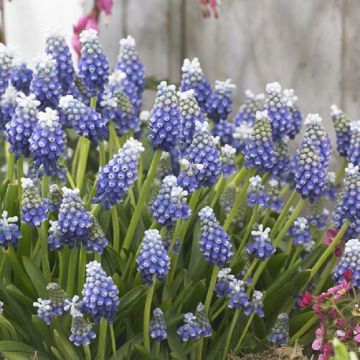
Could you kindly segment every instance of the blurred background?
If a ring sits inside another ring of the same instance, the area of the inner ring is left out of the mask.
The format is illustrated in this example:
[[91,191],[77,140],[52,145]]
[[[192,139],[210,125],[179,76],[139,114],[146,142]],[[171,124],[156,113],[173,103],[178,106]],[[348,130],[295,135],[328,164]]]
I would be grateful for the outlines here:
[[[230,77],[237,86],[234,99],[236,110],[244,98],[243,93],[248,87],[255,92],[264,92],[266,82],[279,81],[284,87],[293,87],[299,98],[299,104],[304,113],[312,112],[320,113],[330,134],[334,136],[328,108],[334,103],[341,107],[354,119],[360,118],[358,103],[360,79],[359,57],[360,53],[360,0],[223,0],[219,8],[219,17],[203,18],[198,0],[114,0],[111,15],[106,20],[102,14],[99,20],[101,41],[112,65],[117,57],[119,39],[129,34],[136,38],[137,48],[146,68],[147,75],[157,80],[165,79],[177,83],[180,78],[182,61],[186,57],[198,57],[204,71],[213,84],[216,79],[224,80]],[[31,63],[32,58],[44,49],[45,30],[51,27],[63,28],[71,39],[72,27],[92,6],[93,1],[63,0],[3,0],[3,19],[6,44],[19,48],[19,54]],[[147,91],[146,106],[151,107],[154,91]]]

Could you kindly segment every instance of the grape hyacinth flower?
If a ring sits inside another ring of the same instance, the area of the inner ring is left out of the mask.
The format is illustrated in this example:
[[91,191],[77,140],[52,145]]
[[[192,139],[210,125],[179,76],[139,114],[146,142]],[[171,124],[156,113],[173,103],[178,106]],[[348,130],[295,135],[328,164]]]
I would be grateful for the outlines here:
[[6,124],[11,121],[13,115],[14,115],[17,104],[18,93],[14,87],[10,85],[9,85],[5,92],[2,96],[0,102],[0,131],[5,131],[6,127]]
[[244,151],[246,168],[250,168],[254,167],[261,171],[268,171],[273,167],[275,159],[274,156],[274,144],[272,138],[272,133],[269,118],[267,111],[258,111],[256,114],[256,118],[253,130],[249,140],[246,145]]
[[231,175],[236,172],[237,168],[236,167],[235,154],[236,156],[236,149],[229,145],[224,145],[221,149],[221,154],[220,158],[222,163],[222,170],[225,178],[229,177]]
[[203,337],[210,337],[212,334],[212,330],[210,322],[208,317],[206,313],[205,306],[200,302],[197,306],[196,310],[194,315],[195,315],[197,321],[200,326],[200,336]]
[[121,71],[125,73],[128,79],[136,86],[137,90],[137,95],[138,99],[141,99],[145,86],[145,82],[144,67],[139,57],[135,47],[136,45],[135,40],[131,36],[127,36],[127,38],[120,39],[120,48],[118,58],[117,57],[116,69]]
[[232,94],[236,86],[231,83],[231,79],[227,79],[226,81],[215,81],[215,88],[208,98],[206,104],[206,111],[208,118],[213,120],[215,123],[221,120],[226,120],[228,116],[232,110]]
[[155,308],[153,311],[153,316],[150,322],[149,330],[150,334],[150,336],[154,341],[161,342],[161,341],[166,339],[167,337],[167,328],[164,316],[164,314],[160,308]]
[[321,154],[319,153],[319,149],[310,142],[304,141],[297,152],[295,175],[295,184],[297,192],[301,195],[302,198],[309,198],[310,202],[313,202],[321,197],[325,189],[326,181],[327,168],[321,158]]
[[163,281],[167,275],[170,269],[170,259],[165,248],[160,235],[159,231],[154,229],[149,230],[145,231],[144,238],[140,250],[140,252],[136,260],[138,266],[138,270],[140,273],[145,284],[153,286],[154,282],[154,277],[156,277],[159,281]]
[[198,104],[195,97],[193,89],[182,92],[178,92],[179,102],[181,113],[182,120],[181,137],[181,141],[182,151],[185,151],[186,148],[191,145],[194,136],[195,128],[195,122],[197,121],[204,122],[204,117]]
[[49,283],[46,288],[49,293],[51,304],[52,311],[55,315],[59,316],[63,314],[64,312],[65,301],[67,298],[65,291],[62,289],[60,287],[57,283]]
[[245,92],[245,102],[240,107],[238,112],[234,118],[233,122],[236,127],[241,127],[245,123],[251,127],[254,125],[256,117],[256,112],[262,110],[263,106],[263,102],[265,97],[262,93],[258,94],[254,94],[251,90],[247,89]]
[[92,216],[91,220],[92,224],[89,231],[89,236],[87,240],[85,242],[86,250],[88,253],[97,252],[98,254],[102,254],[104,250],[105,247],[107,246],[108,242],[102,229],[96,218]]
[[230,285],[235,280],[235,276],[231,273],[231,268],[222,268],[224,269],[220,269],[217,275],[217,281],[215,285],[215,291],[218,297],[225,297],[229,295],[231,290]]
[[205,76],[201,68],[198,58],[194,58],[193,60],[185,59],[184,60],[182,68],[182,76],[181,80],[180,91],[184,92],[193,89],[194,91],[194,95],[199,106],[203,112],[206,112],[207,107],[206,106],[207,101],[212,92],[211,87],[208,80]]
[[220,120],[220,121],[214,124],[214,127],[212,131],[213,135],[218,138],[221,145],[223,145],[227,144],[233,146],[237,145],[236,144],[236,140],[235,142],[234,137],[235,128],[233,123],[229,122],[226,120]]
[[90,344],[91,341],[96,338],[96,334],[95,333],[92,329],[92,325],[84,319],[84,317],[82,313],[81,312],[77,312],[72,318],[71,329],[71,334],[69,338],[69,340],[77,346],[86,345]]
[[280,141],[289,134],[291,127],[291,117],[288,106],[286,104],[286,100],[283,96],[281,86],[278,82],[274,82],[266,84],[266,94],[265,103],[264,107],[267,112],[270,121],[272,132],[272,136],[274,141]]
[[252,299],[249,304],[249,305],[245,307],[244,312],[245,315],[247,316],[251,314],[255,314],[259,317],[261,317],[261,318],[265,316],[263,309],[263,293],[260,291],[255,290],[253,294]]
[[58,216],[58,221],[57,225],[60,233],[64,238],[71,242],[78,239],[85,239],[88,237],[90,228],[92,224],[91,218],[91,214],[86,210],[84,205],[80,197],[80,191],[77,189],[69,189],[64,187],[62,188],[63,194],[63,199],[60,208]]
[[189,207],[187,204],[187,191],[183,190],[179,185],[178,187],[176,176],[170,175],[164,178],[162,182],[160,190],[158,194],[151,207],[154,219],[163,226],[171,227],[178,219],[187,220],[191,212]]
[[229,295],[230,298],[228,302],[228,307],[234,309],[238,309],[242,308],[246,309],[249,305],[250,304],[249,299],[244,286],[245,285],[243,281],[235,278],[234,280],[230,282],[229,287],[230,288]]
[[15,60],[14,65],[11,72],[11,83],[12,85],[17,91],[22,92],[26,95],[29,95],[30,91],[30,86],[32,79],[33,75],[33,71],[29,68],[27,66],[25,62],[23,62]]
[[360,120],[356,121],[350,122],[350,141],[349,145],[347,149],[347,157],[350,163],[354,164],[356,167],[356,165],[360,165]]
[[35,95],[32,94],[27,97],[21,93],[17,99],[17,107],[11,121],[6,124],[6,130],[7,140],[10,144],[9,151],[14,153],[17,160],[22,154],[26,157],[30,156],[29,143],[29,139],[37,123],[37,109],[41,102],[35,99]]
[[280,187],[279,183],[280,182],[275,179],[271,179],[267,182],[266,191],[269,197],[269,205],[271,210],[277,213],[280,213],[282,209],[284,202],[279,196],[280,191]]
[[47,220],[48,216],[47,214],[48,208],[43,199],[41,199],[39,192],[35,185],[34,181],[29,178],[21,178],[21,182],[23,190],[21,206],[21,213],[22,215],[21,220],[31,226],[39,227],[43,221]]
[[204,256],[206,261],[215,266],[223,267],[230,262],[233,254],[232,245],[229,240],[229,237],[216,218],[213,209],[207,206],[202,209],[198,213],[200,220],[200,251]]
[[59,211],[61,203],[62,203],[63,195],[62,191],[57,184],[52,184],[49,186],[48,199],[48,205],[49,211],[56,212],[54,211]]
[[253,131],[253,127],[248,123],[244,122],[240,125],[235,127],[233,131],[234,131],[233,138],[233,146],[237,149],[235,150],[240,151],[244,152],[245,146],[246,148],[247,143],[251,138]]
[[89,96],[94,97],[102,93],[108,81],[109,71],[109,66],[108,61],[102,50],[98,37],[97,31],[93,29],[89,29],[87,30],[83,30],[80,35],[80,41],[82,45],[80,58],[78,66],[79,70],[79,75],[84,85]]
[[112,94],[108,92],[103,95],[100,102],[102,116],[109,121],[111,120],[113,122],[118,135],[121,136],[132,130],[135,132],[139,131],[140,127],[140,123],[139,118],[135,115],[133,107],[129,100],[125,94],[122,90],[118,90]]
[[351,120],[344,112],[335,105],[330,106],[330,112],[336,134],[337,151],[340,156],[346,157],[347,155],[350,144],[350,135],[351,137],[350,124]]
[[41,319],[48,325],[50,325],[52,318],[56,316],[56,315],[53,311],[51,303],[51,300],[47,300],[39,298],[38,298],[36,302],[33,303],[33,307],[37,308],[37,316]]
[[298,217],[294,222],[289,229],[289,235],[293,237],[293,241],[294,245],[303,245],[310,242],[312,239],[311,234],[309,230],[308,220],[304,217]]
[[328,172],[327,177],[326,187],[325,189],[324,196],[325,196],[331,201],[335,201],[336,199],[337,190],[336,181],[336,176],[335,172]]
[[170,152],[178,143],[181,132],[181,124],[182,122],[180,110],[176,93],[175,85],[168,85],[164,80],[159,84],[154,106],[151,112],[151,120],[149,126],[149,136],[151,144],[155,150],[161,150]]
[[97,324],[102,316],[108,323],[112,323],[117,312],[119,304],[119,291],[110,276],[108,276],[97,261],[92,261],[86,265],[86,280],[82,291],[83,299],[82,303],[83,311],[86,312],[91,313]]
[[186,342],[190,340],[196,340],[200,339],[202,331],[201,327],[193,313],[186,313],[184,316],[184,325],[183,325],[177,329],[177,333],[182,341]]
[[7,47],[1,43],[0,46],[0,96],[2,96],[5,92],[10,80],[13,63],[13,56],[12,51],[10,51],[8,47]]
[[270,228],[264,229],[262,224],[260,224],[257,231],[253,230],[251,232],[254,241],[250,243],[247,247],[247,252],[254,255],[258,260],[262,261],[268,258],[275,253],[276,249],[272,245],[270,237],[269,239]]
[[313,146],[317,147],[320,155],[321,161],[323,163],[323,167],[327,170],[329,163],[331,151],[331,143],[330,139],[323,126],[322,122],[322,118],[317,114],[308,114],[304,122],[306,126],[304,136],[304,142],[310,142]]
[[71,95],[66,95],[60,99],[59,106],[63,113],[67,123],[71,125],[79,135],[83,136],[87,138],[95,144],[107,136],[107,119],[102,118],[100,114],[80,101],[76,99]]
[[8,212],[3,210],[2,214],[2,218],[0,220],[0,246],[4,247],[5,249],[9,247],[11,245],[15,247],[17,245],[18,241],[22,236],[22,235],[17,224],[15,223],[19,220],[17,216],[12,217],[8,217]]
[[111,94],[115,94],[119,90],[123,92],[132,106],[136,115],[138,115],[140,111],[141,107],[141,97],[139,97],[137,85],[123,72],[119,70],[114,70],[114,72],[110,75],[109,80],[109,84],[108,88]]
[[284,89],[283,92],[283,97],[286,104],[289,109],[290,117],[290,122],[288,135],[290,139],[294,139],[296,136],[300,131],[302,123],[302,114],[299,109],[297,105],[298,98],[295,94],[293,89]]
[[94,203],[99,203],[101,202],[104,209],[108,209],[120,202],[136,180],[138,175],[138,165],[141,153],[145,150],[140,142],[130,137],[120,149],[106,165],[102,166],[99,170],[95,196],[92,201]]
[[279,314],[274,326],[273,327],[269,335],[268,336],[268,340],[273,343],[281,346],[285,346],[289,339],[289,321],[288,314],[286,313],[283,313]]
[[46,39],[46,46],[45,53],[52,55],[56,62],[57,66],[58,78],[61,84],[62,92],[65,95],[73,86],[75,74],[70,48],[66,43],[65,36],[58,31],[50,31]]
[[309,209],[308,222],[313,226],[314,226],[320,230],[322,230],[326,229],[327,224],[329,217],[329,210],[325,208],[321,200],[317,200],[312,203],[310,203]]
[[181,187],[185,190],[190,194],[195,191],[198,187],[199,185],[197,181],[197,177],[199,176],[199,172],[204,169],[204,165],[191,163],[186,159],[182,159],[179,161],[180,165],[180,173],[177,179],[179,186]]
[[188,160],[190,164],[197,164],[202,165],[202,169],[197,168],[199,170],[195,176],[199,187],[203,186],[207,186],[211,187],[215,184],[221,173],[221,163],[219,151],[216,145],[216,142],[209,129],[209,124],[205,121],[202,123],[196,120],[195,125],[195,130],[193,140],[190,146],[186,150],[184,157]]
[[41,165],[43,166],[45,173],[50,176],[55,175],[59,169],[57,164],[58,160],[65,150],[66,136],[59,121],[59,117],[57,111],[50,108],[46,108],[45,111],[38,114],[38,122],[34,129],[32,134],[29,139],[31,155],[34,161],[35,168],[39,169]]
[[56,60],[51,56],[53,55],[45,54],[35,59],[35,67],[32,80],[30,86],[30,92],[33,93],[40,102],[40,110],[43,110],[47,107],[53,108],[57,108],[60,96],[61,96],[61,84],[58,79],[58,74]]
[[289,138],[288,137],[284,137],[280,142],[275,143],[273,155],[274,157],[273,167],[268,171],[273,175],[280,177],[287,171],[289,170],[290,164],[289,147],[288,142]]
[[262,183],[262,178],[258,175],[254,176],[256,177],[251,177],[249,180],[249,186],[247,190],[247,202],[248,206],[253,207],[257,205],[261,208],[266,208],[269,204],[269,196],[265,189],[265,187]]
[[338,283],[340,283],[344,276],[349,272],[351,272],[351,281],[353,286],[358,289],[360,288],[360,241],[357,239],[349,239],[345,244],[345,248],[341,258],[336,267],[335,271],[333,275],[334,280]]

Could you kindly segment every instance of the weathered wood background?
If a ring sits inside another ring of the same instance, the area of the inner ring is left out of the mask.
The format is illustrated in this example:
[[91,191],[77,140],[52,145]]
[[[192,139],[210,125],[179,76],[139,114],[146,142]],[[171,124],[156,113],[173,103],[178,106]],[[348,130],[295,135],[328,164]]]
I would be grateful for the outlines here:
[[[265,83],[276,80],[285,87],[293,87],[298,95],[301,107],[305,113],[318,112],[324,118],[329,132],[334,136],[329,117],[329,106],[334,103],[342,107],[355,119],[360,118],[360,108],[358,104],[360,79],[360,68],[358,59],[360,55],[360,0],[222,0],[220,19],[203,19],[195,0],[114,0],[114,8],[108,26],[101,25],[101,39],[107,54],[113,65],[118,52],[118,40],[128,34],[134,36],[137,42],[137,47],[146,67],[147,74],[159,79],[167,79],[174,83],[179,81],[181,65],[184,57],[199,57],[204,70],[211,81],[231,78],[237,86],[235,101],[237,107],[243,99],[243,92],[247,87],[257,92],[264,91]],[[78,1],[38,0],[15,0],[7,5],[8,11],[26,1],[27,11],[31,12],[31,4],[46,2],[48,10],[53,13],[46,16],[46,23],[51,22],[51,16],[58,18],[58,7],[65,4],[71,12],[71,3],[77,7],[75,19],[80,5]],[[36,46],[37,39],[28,28],[16,41],[32,42],[32,47]],[[16,14],[22,21],[13,20],[18,28],[22,25],[25,15]],[[39,28],[42,22],[41,17],[37,14],[34,28]],[[151,106],[154,94],[147,94],[147,106]],[[26,17],[31,21],[32,17],[29,12]],[[64,27],[72,26],[67,23]]]

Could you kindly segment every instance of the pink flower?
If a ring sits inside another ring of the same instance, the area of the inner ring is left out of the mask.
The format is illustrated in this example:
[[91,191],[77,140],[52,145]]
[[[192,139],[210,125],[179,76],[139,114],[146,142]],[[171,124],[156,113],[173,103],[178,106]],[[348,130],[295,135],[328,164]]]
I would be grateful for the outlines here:
[[357,341],[355,342],[360,343],[360,325],[357,325],[354,330],[353,332],[355,336],[354,337],[354,341]]
[[91,29],[89,28],[94,29],[99,32],[99,28],[97,20],[97,15],[96,11],[92,11],[91,13],[87,15],[82,17],[78,20],[77,24],[73,26],[73,30],[72,45],[77,54],[80,54],[81,48],[80,37],[80,33],[84,30]]
[[97,0],[97,5],[100,11],[104,11],[106,15],[110,15],[111,13],[112,8],[113,4],[113,0]]
[[327,245],[330,245],[334,238],[337,234],[340,231],[337,229],[329,229],[327,232],[326,237],[325,237],[323,242]]
[[210,17],[212,12],[214,17],[216,18],[219,16],[218,7],[219,1],[217,0],[199,0],[200,4],[200,6],[203,17]]
[[323,342],[324,338],[324,330],[322,326],[320,328],[316,329],[315,334],[315,339],[312,344],[312,349],[316,351],[318,351],[322,349]]
[[305,308],[306,307],[312,303],[313,298],[312,294],[308,291],[306,291],[303,296],[298,302],[298,304],[301,308]]

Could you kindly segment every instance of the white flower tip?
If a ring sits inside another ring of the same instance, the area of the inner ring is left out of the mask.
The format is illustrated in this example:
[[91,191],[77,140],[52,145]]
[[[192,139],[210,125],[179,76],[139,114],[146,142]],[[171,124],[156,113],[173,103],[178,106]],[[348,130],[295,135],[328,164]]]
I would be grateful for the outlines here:
[[279,182],[275,179],[270,179],[268,183],[269,183],[270,186],[275,188],[276,187],[278,186]]
[[185,100],[191,98],[195,97],[194,96],[194,90],[192,89],[182,92],[180,91],[177,92],[177,96],[178,96],[180,100]]
[[58,123],[59,119],[59,117],[57,111],[47,107],[44,112],[39,112],[38,114],[38,118],[39,122],[50,127],[53,126]]
[[109,82],[110,84],[114,84],[119,83],[126,78],[127,74],[119,70],[115,70],[109,77]]
[[34,94],[31,94],[27,96],[24,93],[20,92],[19,91],[16,101],[18,105],[18,106],[26,108],[31,108],[35,109],[40,105],[40,101],[36,100],[36,98]]
[[328,171],[327,177],[328,181],[332,183],[335,183],[336,177],[336,176],[335,172],[330,171],[329,173]]
[[72,189],[68,188],[65,186],[62,187],[62,193],[63,191],[64,195],[73,194],[78,195],[80,194],[80,190],[78,188]]
[[34,59],[34,63],[36,64],[36,68],[39,69],[41,69],[46,68],[50,66],[52,67],[56,67],[56,61],[52,55],[51,54],[47,54],[43,53],[45,54],[38,54]]
[[128,147],[135,152],[143,152],[145,149],[140,141],[137,140],[132,137],[130,137],[126,142],[124,145],[124,147],[126,146]]
[[360,132],[360,120],[356,120],[358,121],[354,121],[350,122],[350,129],[351,131]]
[[87,30],[83,30],[80,34],[80,42],[83,44],[87,42],[91,42],[97,39],[98,39],[98,31],[94,29],[85,29]]
[[338,106],[334,104],[330,106],[330,115],[333,116],[337,116],[341,114],[342,114],[343,111],[339,108],[338,107]]
[[351,163],[350,162],[345,170],[345,173],[349,175],[353,175],[357,173],[358,171],[359,173],[359,166],[355,165]]
[[320,114],[310,114],[312,113],[308,114],[304,122],[306,124],[304,125],[313,124],[318,124],[322,122],[322,118],[318,115]]
[[269,93],[274,93],[278,94],[281,93],[281,86],[278,82],[274,81],[276,82],[268,83],[266,86],[266,92]]
[[255,176],[250,178],[249,180],[250,186],[255,187],[256,187],[260,184],[261,184],[262,181],[260,176],[258,175]]
[[233,91],[236,87],[236,85],[232,83],[231,84],[231,79],[227,79],[226,81],[222,81],[216,80],[215,83],[215,90],[224,91]]
[[290,107],[295,106],[293,105],[297,102],[298,98],[295,94],[293,89],[289,88],[291,89],[284,89],[283,92],[283,99],[287,106]]
[[189,60],[188,58],[184,59],[182,70],[184,72],[198,72],[202,73],[202,69],[201,68],[200,63],[197,57],[196,57],[192,59],[194,60]]
[[268,114],[267,110],[262,110],[264,111],[257,111],[256,114],[256,119],[259,120],[266,118],[268,118]]
[[67,108],[69,105],[74,99],[75,98],[71,95],[68,95],[61,97],[59,101],[59,107],[62,108]]
[[134,48],[136,46],[136,42],[134,38],[132,36],[128,35],[126,38],[122,38],[119,43],[120,45],[120,47],[130,47]]
[[255,96],[254,92],[252,90],[248,89],[246,89],[244,93],[245,93],[245,97],[249,99],[253,99]]
[[21,180],[22,187],[25,189],[26,188],[35,186],[34,185],[34,183],[32,179],[28,178],[26,178],[22,177]]
[[45,35],[47,38],[52,37],[62,39],[66,40],[65,39],[65,33],[63,28],[58,28],[54,27],[45,30]]
[[147,123],[149,121],[150,117],[150,115],[151,115],[149,111],[145,110],[143,111],[141,111],[139,117],[141,122]]

